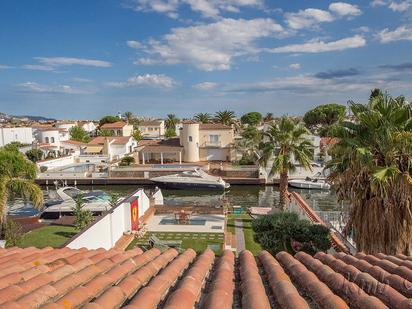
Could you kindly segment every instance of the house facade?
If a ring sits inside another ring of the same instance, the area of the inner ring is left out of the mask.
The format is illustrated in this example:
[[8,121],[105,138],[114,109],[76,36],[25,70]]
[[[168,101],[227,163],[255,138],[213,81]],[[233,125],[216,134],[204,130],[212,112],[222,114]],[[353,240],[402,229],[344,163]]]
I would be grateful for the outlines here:
[[34,140],[33,136],[33,132],[32,128],[28,127],[1,127],[0,130],[0,147],[2,147],[10,143],[15,142],[19,142],[22,144],[32,144],[33,140]]
[[86,148],[84,149],[84,153],[90,155],[96,154],[97,155],[105,155],[109,157],[109,160],[115,160],[120,159],[127,155],[133,153],[137,145],[137,141],[133,137],[129,136],[119,137],[104,137],[100,136],[95,138],[87,144]]
[[138,128],[143,138],[150,139],[160,139],[164,138],[165,132],[165,125],[164,120],[150,120],[148,121],[143,121],[139,124]]
[[102,130],[106,130],[110,131],[112,136],[129,137],[133,135],[133,125],[131,125],[123,121],[116,121],[118,122],[111,123],[107,123],[101,126],[100,129]]

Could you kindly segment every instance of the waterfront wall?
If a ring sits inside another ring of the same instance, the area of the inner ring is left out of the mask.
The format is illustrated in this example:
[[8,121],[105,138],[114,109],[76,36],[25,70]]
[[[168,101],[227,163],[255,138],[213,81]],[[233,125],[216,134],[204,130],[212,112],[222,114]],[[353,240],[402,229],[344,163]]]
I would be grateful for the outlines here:
[[75,160],[73,155],[69,155],[69,156],[60,157],[52,159],[43,160],[36,162],[36,164],[38,168],[39,168],[43,166],[48,168],[46,169],[52,169],[57,168],[75,163]]
[[137,198],[139,207],[139,220],[146,215],[146,217],[150,206],[150,200],[144,192],[143,189],[140,189],[125,199],[103,216],[80,232],[66,243],[66,247],[73,249],[78,249],[84,247],[88,249],[96,249],[101,248],[108,249],[112,248],[125,232],[131,232],[131,202]]

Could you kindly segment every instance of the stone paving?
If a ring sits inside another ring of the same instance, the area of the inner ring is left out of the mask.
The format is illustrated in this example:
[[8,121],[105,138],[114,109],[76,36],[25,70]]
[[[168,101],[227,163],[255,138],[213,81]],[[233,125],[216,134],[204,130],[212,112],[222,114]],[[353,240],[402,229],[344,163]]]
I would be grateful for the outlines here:
[[236,249],[238,255],[241,251],[245,250],[245,242],[243,230],[243,220],[240,218],[236,218],[235,221],[235,228],[236,244],[237,246]]

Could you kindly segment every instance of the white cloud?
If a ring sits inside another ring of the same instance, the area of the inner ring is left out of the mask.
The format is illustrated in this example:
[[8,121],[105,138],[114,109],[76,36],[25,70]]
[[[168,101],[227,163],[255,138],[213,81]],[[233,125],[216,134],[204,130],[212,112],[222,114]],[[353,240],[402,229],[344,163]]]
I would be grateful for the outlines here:
[[315,53],[335,51],[339,51],[347,49],[354,48],[362,47],[366,45],[366,41],[363,37],[359,35],[355,35],[355,36],[342,39],[336,41],[326,42],[319,40],[311,42],[300,44],[293,44],[266,50],[266,51],[274,53]]
[[201,90],[211,90],[216,88],[220,85],[219,84],[212,82],[204,82],[200,83],[193,85],[193,88]]
[[0,70],[3,69],[9,69],[14,67],[7,65],[1,65],[0,63]]
[[32,70],[47,71],[54,71],[55,69],[54,67],[45,65],[35,64],[28,64],[21,67],[24,69]]
[[151,64],[155,63],[172,64],[185,63],[206,71],[219,70],[226,70],[230,69],[234,58],[240,56],[252,56],[261,51],[255,45],[257,40],[263,38],[280,36],[285,34],[283,28],[272,19],[267,19],[260,18],[251,20],[237,19],[223,19],[214,23],[192,26],[184,28],[173,28],[170,33],[162,37],[161,40],[149,40],[143,50],[150,57],[145,57],[137,60],[137,64]]
[[373,7],[382,6],[386,6],[393,11],[398,12],[403,12],[409,10],[411,7],[412,9],[412,0],[391,1],[386,0],[375,0],[371,2],[371,6]]
[[43,65],[53,67],[61,66],[80,65],[86,66],[101,67],[110,67],[111,63],[106,61],[91,59],[78,58],[62,57],[33,57]]
[[301,64],[299,63],[293,63],[289,65],[289,68],[294,69],[300,69],[301,68]]
[[142,86],[146,86],[162,88],[172,88],[176,83],[172,78],[163,74],[147,74],[143,75],[137,75],[130,78],[125,82],[112,82],[106,83],[110,86],[118,88],[135,87]]
[[285,13],[285,21],[289,27],[296,30],[304,28],[308,28],[315,27],[321,23],[327,22],[331,22],[339,18],[345,17],[356,16],[362,13],[358,6],[342,2],[334,2],[329,5],[329,11],[313,8],[309,8],[304,10],[300,10],[295,13]]
[[193,11],[197,12],[203,16],[208,17],[216,18],[225,12],[238,13],[241,7],[261,7],[263,4],[263,0],[130,0],[124,1],[123,5],[136,11],[151,12],[163,13],[172,18],[177,18],[179,8],[186,5]]
[[394,30],[392,31],[391,31],[387,28],[379,32],[376,36],[381,43],[387,43],[395,41],[404,40],[412,40],[412,28],[404,25],[405,26],[400,26]]
[[358,6],[347,3],[341,2],[334,2],[336,3],[331,3],[329,6],[329,10],[341,16],[357,16],[362,14],[362,13]]
[[34,82],[26,82],[18,85],[18,86],[24,90],[26,91],[40,93],[52,93],[75,94],[88,94],[93,93],[96,91],[92,89],[83,89],[74,87],[67,85],[51,85],[41,84]]
[[138,49],[143,47],[142,43],[141,43],[138,41],[133,40],[129,40],[128,42],[127,40],[127,45],[132,48]]

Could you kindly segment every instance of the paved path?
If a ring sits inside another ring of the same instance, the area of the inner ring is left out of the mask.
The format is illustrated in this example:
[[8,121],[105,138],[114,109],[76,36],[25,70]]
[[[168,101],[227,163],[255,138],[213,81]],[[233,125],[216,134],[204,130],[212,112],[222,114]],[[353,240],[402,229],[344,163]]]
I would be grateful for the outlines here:
[[241,251],[245,250],[245,242],[243,230],[243,220],[238,218],[236,218],[235,221],[235,227],[236,245],[237,253],[238,255]]

